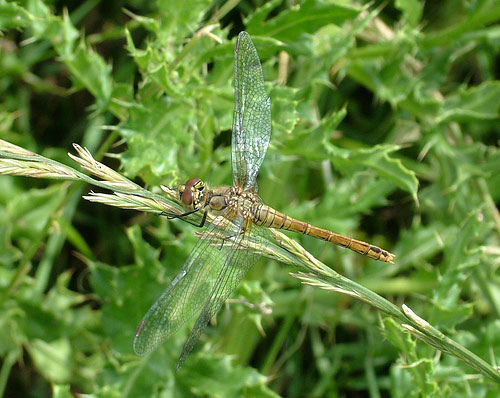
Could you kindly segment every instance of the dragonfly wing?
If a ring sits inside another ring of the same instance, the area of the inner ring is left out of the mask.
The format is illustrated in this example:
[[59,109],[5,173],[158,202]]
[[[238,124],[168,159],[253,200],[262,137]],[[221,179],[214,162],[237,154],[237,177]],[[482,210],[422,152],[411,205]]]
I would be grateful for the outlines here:
[[194,326],[185,344],[177,365],[178,369],[189,354],[198,340],[201,333],[212,317],[214,317],[226,300],[244,277],[247,272],[255,263],[259,257],[259,248],[263,243],[264,229],[252,225],[251,232],[250,231],[234,236],[231,240],[231,244],[227,243],[231,248],[231,255],[227,257],[218,277],[217,281],[204,304],[203,309]]
[[256,190],[256,181],[259,169],[265,156],[270,139],[271,127],[271,110],[270,99],[265,90],[261,64],[255,47],[248,32],[241,32],[236,40],[235,53],[234,82],[235,88],[235,107],[233,117],[232,146],[232,159],[233,185],[242,187],[246,189]]
[[154,350],[180,328],[184,324],[200,313],[206,300],[216,284],[217,278],[227,259],[231,254],[230,248],[221,244],[221,236],[232,235],[238,231],[238,226],[229,222],[221,215],[209,225],[189,256],[181,270],[162,294],[148,311],[138,326],[134,342],[134,351],[139,355],[144,355]]

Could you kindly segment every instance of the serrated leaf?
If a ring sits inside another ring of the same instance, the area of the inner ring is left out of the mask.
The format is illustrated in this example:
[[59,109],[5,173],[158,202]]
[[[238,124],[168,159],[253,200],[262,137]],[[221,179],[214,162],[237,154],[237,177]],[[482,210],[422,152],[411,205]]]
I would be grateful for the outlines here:
[[410,360],[416,357],[416,341],[412,338],[410,334],[406,332],[404,328],[399,325],[393,320],[389,318],[383,320],[384,329],[383,330],[385,335],[391,342],[397,346],[399,351],[403,352]]
[[337,127],[344,118],[346,114],[345,108],[341,110],[336,112],[333,112],[322,119],[320,125],[310,129],[298,129],[292,134],[287,137],[283,137],[280,141],[286,138],[288,139],[284,143],[284,149],[288,154],[301,155],[309,159],[316,160],[324,160],[326,155],[325,150],[325,143],[330,137],[335,128]]
[[13,238],[31,238],[35,239],[47,226],[47,224],[55,211],[60,208],[67,194],[65,185],[54,185],[49,188],[41,190],[34,190],[22,193],[17,196],[15,202],[10,202],[8,206],[10,221],[15,221],[15,227],[12,232]]
[[402,64],[405,57],[405,49],[403,48],[391,57],[381,61],[377,60],[367,61],[354,61],[349,64],[349,75],[351,76],[374,92],[381,99],[396,104],[406,99],[411,92],[417,80],[401,72]]
[[385,268],[385,272],[390,273],[397,272],[397,269],[404,269],[412,264],[427,261],[443,250],[443,247],[450,243],[454,237],[457,231],[456,227],[452,225],[448,226],[436,221],[428,226],[423,226],[412,228],[403,232],[398,244],[398,268],[389,269]]
[[[227,358],[222,360],[216,360],[200,357],[195,361],[187,361],[180,375],[181,379],[188,383],[194,391],[201,395],[211,395],[211,392],[216,391],[223,396],[263,397],[275,398],[280,397],[266,386],[266,377],[258,373],[256,370],[246,367],[233,366]],[[221,383],[222,379],[225,382]]]
[[[230,143],[233,102],[232,87],[234,36],[247,23],[264,68],[264,75],[273,106],[273,136],[258,182],[263,199],[290,215],[392,249],[399,254],[394,265],[374,262],[316,239],[302,239],[311,253],[342,273],[413,307],[446,333],[459,326],[452,337],[491,364],[500,363],[497,355],[499,295],[496,285],[498,236],[495,205],[500,199],[498,140],[498,19],[500,7],[494,0],[433,2],[422,20],[422,4],[414,0],[397,0],[388,7],[358,6],[348,2],[313,0],[294,2],[224,2],[194,1],[128,2],[136,15],[92,1],[64,9],[57,1],[0,1],[0,136],[18,145],[60,159],[70,141],[103,143],[94,153],[125,153],[125,171],[143,178],[146,184],[169,183],[180,175],[205,177],[213,184],[230,181]],[[477,359],[439,355],[424,342],[415,343],[397,327],[385,326],[394,348],[371,338],[374,314],[368,304],[346,301],[344,295],[312,288],[302,291],[299,282],[269,263],[254,272],[263,288],[277,302],[272,314],[261,317],[267,338],[252,337],[238,322],[239,311],[226,312],[218,328],[209,328],[207,341],[225,342],[231,336],[231,351],[277,376],[271,381],[249,367],[237,367],[223,355],[217,342],[212,350],[202,346],[187,362],[196,372],[172,370],[186,336],[181,331],[150,357],[136,358],[130,346],[138,322],[185,260],[195,241],[191,227],[179,222],[165,222],[146,216],[116,218],[103,206],[80,205],[76,217],[60,223],[53,197],[26,192],[33,180],[0,176],[0,287],[3,305],[0,311],[0,346],[5,374],[10,373],[5,392],[26,396],[34,391],[31,384],[10,385],[22,372],[40,375],[38,385],[52,385],[53,395],[83,392],[91,398],[182,396],[273,396],[272,388],[291,396],[324,396],[335,393],[435,398],[499,396],[498,374],[486,364],[471,370],[460,361],[474,364]],[[57,384],[28,358],[33,347],[48,354],[65,353],[64,338],[70,343],[71,373],[65,384]],[[75,241],[91,257],[116,259],[115,264],[90,263],[91,287],[87,283],[87,274],[73,254]],[[63,231],[79,230],[82,240],[71,238],[59,254],[45,237],[62,224]],[[114,234],[120,222],[141,222],[148,234],[146,243],[137,228],[129,231],[129,242]],[[35,292],[36,279],[48,256],[53,260],[47,289]],[[420,180],[419,208],[395,187],[394,179],[415,194],[415,181],[407,170]],[[106,129],[89,135],[87,110],[103,112],[98,124]],[[89,91],[93,97],[68,95],[76,89]],[[283,347],[279,356],[261,347]],[[384,142],[401,145],[396,154],[393,146],[375,146]],[[122,168],[119,158],[104,159]],[[290,56],[284,63],[279,51],[286,51]],[[476,375],[482,370],[493,380]],[[130,57],[122,47],[126,38]],[[277,86],[283,76],[287,86]],[[466,226],[469,217],[479,220]]]
[[75,86],[80,89],[84,88],[90,91],[97,99],[97,105],[100,110],[104,110],[108,107],[112,91],[111,67],[105,63],[101,56],[87,46],[83,40],[76,44],[79,37],[79,32],[72,24],[69,17],[66,13],[61,17],[51,15],[49,8],[42,2],[35,0],[31,0],[27,9],[33,13],[33,21],[31,25],[35,36],[39,39],[49,39],[68,69],[73,79]]
[[187,101],[158,98],[149,98],[139,107],[129,109],[129,119],[119,127],[119,132],[127,140],[128,150],[120,156],[126,172],[129,176],[135,176],[142,172],[145,180],[152,183],[158,184],[158,178],[163,178],[177,174],[179,153],[188,156],[194,143],[193,130],[193,124],[196,119],[193,108]]
[[[432,358],[419,358],[417,351],[417,343],[407,332],[392,319],[384,319],[384,329],[385,335],[391,342],[397,346],[402,355],[403,366],[408,367],[409,373],[412,377],[410,382],[403,382],[399,388],[405,385],[408,390],[409,385],[418,386],[418,391],[425,392],[425,396],[438,397],[439,387],[432,377],[434,370],[434,362]],[[404,380],[406,375],[401,374]]]
[[297,110],[298,102],[295,98],[297,90],[289,87],[275,87],[270,91],[270,96],[272,99],[272,112],[273,134],[274,139],[279,142],[281,135],[288,135],[292,132],[299,120],[298,112]]
[[[159,263],[159,250],[144,242],[138,227],[131,227],[127,233],[134,247],[137,262],[134,266],[125,266],[118,268],[101,263],[91,263],[91,283],[97,295],[104,304],[102,310],[102,326],[106,335],[111,341],[113,348],[119,352],[132,354],[132,342],[135,329],[144,314],[167,286],[172,274],[178,269],[185,259],[181,256],[170,258],[168,270]],[[171,275],[167,276],[165,271],[169,271]]]
[[158,8],[162,16],[161,20],[162,24],[161,29],[163,34],[168,33],[179,39],[183,38],[201,24],[202,19],[206,12],[206,9],[213,3],[209,0],[175,1],[173,2],[169,0],[158,0]]
[[306,0],[296,7],[282,12],[276,17],[270,19],[263,23],[262,18],[251,20],[246,29],[251,33],[258,34],[265,36],[270,36],[291,44],[296,45],[298,40],[299,36],[309,33],[313,33],[322,27],[329,24],[341,24],[347,20],[353,19],[360,13],[359,9],[351,7],[335,4],[330,4],[316,0]]
[[32,13],[31,17],[33,20],[30,26],[33,29],[34,35],[37,39],[48,39],[61,55],[67,55],[71,54],[74,48],[75,44],[79,37],[79,32],[72,24],[67,15],[61,17],[52,15],[48,6],[43,1],[37,0],[32,0],[26,3],[28,5],[27,9]]
[[437,122],[442,123],[447,123],[452,121],[463,122],[469,122],[487,120],[500,120],[500,82],[496,81],[488,81],[479,86],[466,89],[461,89],[459,92],[449,96],[444,101],[442,110],[437,118]]
[[107,108],[111,99],[111,95],[113,88],[113,84],[111,76],[111,66],[106,63],[101,56],[91,49],[87,47],[84,42],[80,42],[73,52],[61,54],[61,57],[71,74],[76,87],[86,89],[96,98],[98,109],[103,110]]
[[362,166],[369,170],[373,170],[380,176],[392,182],[403,190],[411,194],[414,200],[417,201],[418,180],[414,172],[408,169],[402,164],[401,160],[391,157],[390,153],[399,149],[399,147],[394,145],[378,145],[371,148],[366,148],[350,150],[342,149],[326,142],[325,147],[328,157],[337,168],[345,169]]
[[[434,306],[431,311],[432,315],[431,320],[432,324],[441,330],[448,332],[454,330],[456,326],[461,324],[465,321],[470,318],[473,313],[473,305],[461,303],[460,305],[447,303],[448,304],[448,308],[441,306]],[[454,295],[455,292],[450,291],[450,295]],[[455,290],[460,290],[458,289],[452,289]],[[455,293],[459,293],[458,291]]]

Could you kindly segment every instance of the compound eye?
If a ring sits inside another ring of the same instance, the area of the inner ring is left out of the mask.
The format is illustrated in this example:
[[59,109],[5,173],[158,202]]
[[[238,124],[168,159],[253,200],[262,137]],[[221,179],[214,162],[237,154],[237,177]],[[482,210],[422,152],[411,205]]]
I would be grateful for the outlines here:
[[186,189],[190,189],[191,188],[198,184],[198,183],[202,181],[198,178],[191,178],[186,182],[185,187],[186,185]]
[[193,194],[191,190],[192,189],[186,189],[181,193],[180,198],[181,200],[185,205],[190,206],[193,204]]
[[184,191],[180,195],[181,200],[185,205],[189,206],[193,206],[195,201],[194,194],[195,192],[200,191],[201,186],[203,191],[205,184],[198,178],[190,178],[186,183],[184,187]]

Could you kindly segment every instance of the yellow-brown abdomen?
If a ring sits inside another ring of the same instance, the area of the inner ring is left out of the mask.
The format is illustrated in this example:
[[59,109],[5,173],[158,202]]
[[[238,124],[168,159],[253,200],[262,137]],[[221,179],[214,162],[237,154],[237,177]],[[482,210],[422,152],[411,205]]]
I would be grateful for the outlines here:
[[253,222],[258,225],[279,229],[283,229],[300,233],[324,240],[349,249],[376,260],[393,263],[395,255],[378,247],[365,242],[347,237],[293,218],[286,215],[266,205],[261,204],[254,209],[254,216]]

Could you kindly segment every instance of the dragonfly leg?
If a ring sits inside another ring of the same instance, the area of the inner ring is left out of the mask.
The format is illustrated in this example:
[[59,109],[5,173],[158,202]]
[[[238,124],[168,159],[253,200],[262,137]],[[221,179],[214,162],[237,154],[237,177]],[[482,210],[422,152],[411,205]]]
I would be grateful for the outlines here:
[[243,234],[249,229],[250,225],[250,221],[247,219],[245,219],[239,231],[231,235],[221,238],[221,245],[219,249],[220,250],[222,250],[223,247],[225,242],[231,239],[234,239]]
[[190,224],[200,228],[204,226],[206,221],[207,215],[207,211],[205,210],[201,221],[199,224],[191,221],[186,218],[184,218],[188,216],[195,213],[201,209],[197,209],[181,214],[171,214],[164,212],[163,212],[159,215],[165,215],[169,220],[172,219],[180,219]]
[[223,246],[224,246],[225,242],[231,239],[235,238],[241,234],[241,232],[239,232],[239,233],[228,236],[221,238],[221,244],[219,248],[219,250],[222,250]]

